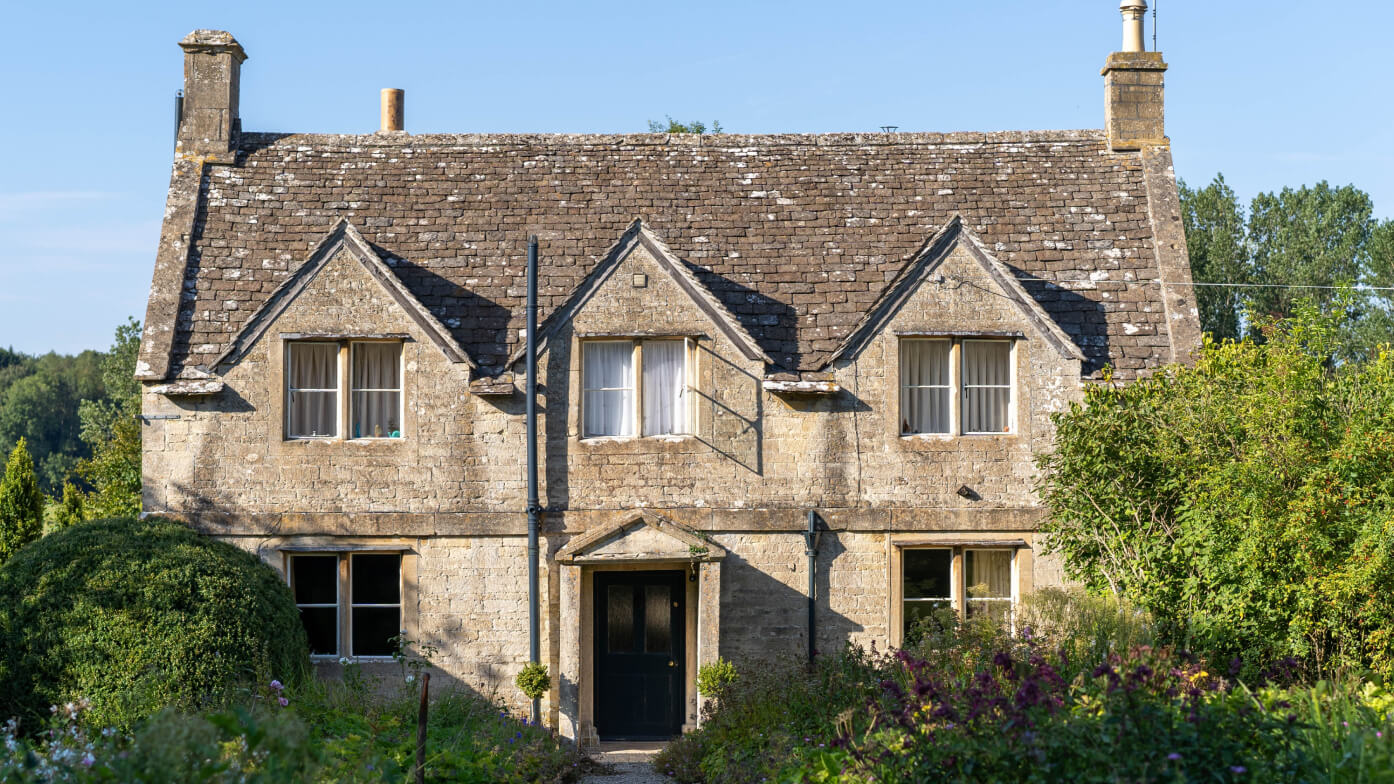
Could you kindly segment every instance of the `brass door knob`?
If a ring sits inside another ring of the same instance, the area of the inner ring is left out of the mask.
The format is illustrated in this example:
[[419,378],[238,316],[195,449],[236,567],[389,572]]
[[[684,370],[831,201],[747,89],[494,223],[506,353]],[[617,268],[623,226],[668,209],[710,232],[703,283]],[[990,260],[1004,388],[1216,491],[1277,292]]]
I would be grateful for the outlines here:
[[676,666],[674,661],[670,660],[668,663],[669,668],[670,667],[674,667]]

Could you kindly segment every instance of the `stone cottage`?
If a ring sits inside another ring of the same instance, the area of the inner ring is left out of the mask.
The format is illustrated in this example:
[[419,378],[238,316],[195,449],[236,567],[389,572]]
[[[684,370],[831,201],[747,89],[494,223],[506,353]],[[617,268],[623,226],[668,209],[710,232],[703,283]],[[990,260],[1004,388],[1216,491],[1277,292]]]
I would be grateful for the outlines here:
[[1104,130],[788,135],[412,135],[401,130],[400,93],[388,92],[381,132],[357,135],[246,132],[239,121],[239,72],[247,54],[228,32],[197,30],[185,39],[182,118],[138,366],[143,387],[144,510],[176,518],[256,553],[287,576],[317,660],[331,673],[339,660],[384,661],[398,635],[437,647],[436,664],[461,685],[522,703],[511,680],[529,657],[523,372],[524,274],[528,235],[540,242],[541,659],[554,675],[543,716],[575,739],[667,737],[700,721],[695,675],[701,663],[833,650],[849,641],[896,646],[911,623],[937,606],[1010,620],[1013,604],[1036,586],[1061,583],[1060,564],[1041,553],[1033,458],[1052,444],[1051,419],[1108,366],[1122,380],[1189,356],[1200,336],[1163,113],[1163,59],[1141,47],[1141,0],[1124,1],[1125,49],[1106,58]]

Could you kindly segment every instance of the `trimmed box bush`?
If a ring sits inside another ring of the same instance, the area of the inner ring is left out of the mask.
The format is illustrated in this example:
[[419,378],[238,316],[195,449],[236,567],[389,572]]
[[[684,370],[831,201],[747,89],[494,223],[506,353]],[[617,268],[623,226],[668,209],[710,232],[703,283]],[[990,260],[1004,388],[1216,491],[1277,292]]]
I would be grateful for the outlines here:
[[82,697],[91,701],[90,722],[124,729],[167,706],[193,711],[219,703],[242,684],[277,678],[288,683],[298,683],[309,673],[308,646],[292,596],[280,576],[257,557],[168,520],[118,518],[84,523],[56,532],[22,549],[0,569],[0,716],[18,716],[33,732],[47,721],[51,707]]

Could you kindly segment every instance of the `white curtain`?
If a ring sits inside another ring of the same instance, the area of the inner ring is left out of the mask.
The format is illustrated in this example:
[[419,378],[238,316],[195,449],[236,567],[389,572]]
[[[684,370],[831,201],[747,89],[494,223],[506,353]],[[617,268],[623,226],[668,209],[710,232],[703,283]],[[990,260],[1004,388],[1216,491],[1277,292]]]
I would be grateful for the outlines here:
[[633,392],[633,343],[629,341],[586,342],[583,346],[584,433],[587,437],[606,436],[632,436],[634,431]]
[[324,437],[337,435],[338,345],[333,343],[295,342],[288,345],[289,413],[287,427],[288,437]]
[[963,348],[964,433],[1002,433],[1008,430],[1011,393],[1010,359],[1012,345],[1006,341],[964,341]]
[[1012,605],[1011,572],[1012,552],[1007,550],[967,550],[965,554],[965,586],[967,593],[966,609],[970,616],[988,616],[1004,624],[1010,623]]
[[949,370],[950,343],[946,340],[902,340],[900,345],[901,398],[902,434],[949,433],[949,397],[950,393]]
[[353,343],[351,376],[352,384],[352,425],[354,438],[387,437],[400,437],[401,401],[401,343]]
[[645,341],[642,346],[643,390],[643,435],[648,436],[686,433],[685,378],[685,342],[681,340]]

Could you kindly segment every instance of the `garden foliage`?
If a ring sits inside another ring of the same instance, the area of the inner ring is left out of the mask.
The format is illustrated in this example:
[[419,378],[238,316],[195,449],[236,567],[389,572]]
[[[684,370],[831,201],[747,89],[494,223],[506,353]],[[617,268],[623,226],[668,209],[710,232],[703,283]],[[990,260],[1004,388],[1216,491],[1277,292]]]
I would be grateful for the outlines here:
[[1311,676],[1372,671],[1394,677],[1394,356],[1387,348],[1365,361],[1338,362],[1342,316],[1307,306],[1293,319],[1265,324],[1263,341],[1205,343],[1194,366],[1172,366],[1150,377],[1124,385],[1105,383],[1087,388],[1085,403],[1056,415],[1056,450],[1041,460],[1049,547],[1063,554],[1067,573],[1093,589],[1122,595],[1157,618],[1160,639],[1225,663],[1238,658],[1246,675],[1291,658]]
[[172,521],[115,519],[81,523],[55,532],[23,549],[0,568],[0,716],[17,716],[28,732],[49,718],[49,705],[89,699],[91,721],[124,731],[165,707],[187,711],[218,704],[243,683],[276,677],[295,684],[308,670],[307,643],[289,590],[276,572],[256,557]]
[[814,668],[793,660],[748,667],[700,729],[675,741],[657,758],[656,768],[682,782],[839,782],[843,784],[1009,781],[1033,782],[1357,782],[1382,780],[1394,767],[1394,696],[1372,684],[1320,683],[1310,687],[1250,686],[1192,656],[1144,644],[1152,627],[1146,615],[1116,601],[1047,589],[1029,600],[1025,613],[1042,622],[1042,632],[1023,626],[1017,637],[981,619],[961,622],[948,613],[926,627],[915,645],[889,654],[852,648],[819,659]]
[[35,474],[33,462],[26,448],[25,439],[21,438],[9,456],[0,479],[0,564],[4,563],[25,545],[42,535],[44,499]]

